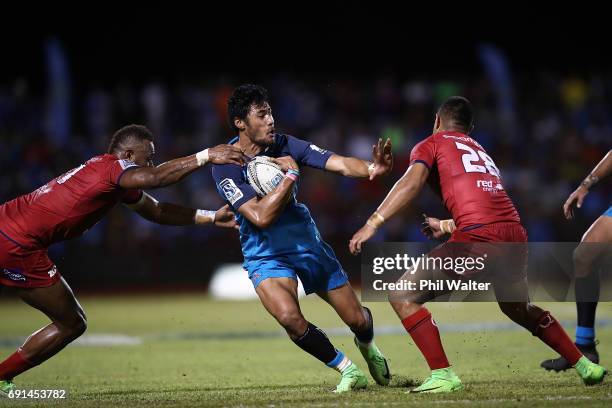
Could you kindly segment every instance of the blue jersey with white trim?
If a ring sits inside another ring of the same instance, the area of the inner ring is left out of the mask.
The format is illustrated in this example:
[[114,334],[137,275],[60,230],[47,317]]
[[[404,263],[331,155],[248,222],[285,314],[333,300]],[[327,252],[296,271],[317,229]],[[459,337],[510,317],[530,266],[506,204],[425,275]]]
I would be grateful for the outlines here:
[[[316,246],[320,243],[321,237],[307,207],[303,204],[296,202],[297,186],[294,188],[293,197],[276,220],[267,229],[261,229],[254,225],[238,212],[241,205],[257,196],[256,192],[247,181],[246,172],[246,166],[239,166],[234,164],[212,165],[212,175],[215,181],[219,194],[236,212],[236,218],[240,228],[240,239],[244,258],[246,262],[269,257],[294,254]],[[289,135],[275,134],[274,143],[258,154],[258,156],[278,157],[291,156],[298,164],[323,169],[332,152],[324,150],[308,142]],[[237,137],[228,143],[237,143]]]

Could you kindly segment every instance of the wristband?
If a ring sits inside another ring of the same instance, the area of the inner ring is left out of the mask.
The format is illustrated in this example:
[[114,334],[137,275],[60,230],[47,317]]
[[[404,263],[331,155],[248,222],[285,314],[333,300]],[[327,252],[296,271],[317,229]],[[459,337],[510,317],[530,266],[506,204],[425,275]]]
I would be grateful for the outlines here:
[[376,211],[369,218],[366,223],[368,225],[376,229],[377,229],[384,224],[385,220],[385,219],[381,214]]
[[206,164],[209,160],[209,149],[206,149],[196,153],[196,157],[198,166],[202,166]]
[[454,229],[454,222],[452,219],[448,219],[446,220],[441,220],[440,223],[440,230],[444,233],[452,233]]
[[198,225],[205,224],[213,224],[215,221],[216,211],[197,209],[194,216],[194,223]]
[[374,171],[375,167],[375,163],[371,163],[368,167],[368,175],[372,175],[372,174]]
[[300,172],[297,170],[291,169],[287,170],[285,177],[289,178],[295,182],[296,181],[297,181],[300,175]]

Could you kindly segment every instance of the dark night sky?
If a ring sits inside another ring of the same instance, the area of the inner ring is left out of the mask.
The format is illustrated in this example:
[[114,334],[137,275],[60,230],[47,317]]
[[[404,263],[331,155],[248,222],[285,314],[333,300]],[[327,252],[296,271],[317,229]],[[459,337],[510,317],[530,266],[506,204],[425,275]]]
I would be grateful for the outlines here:
[[[288,72],[297,75],[367,76],[379,72],[391,72],[401,77],[478,73],[480,69],[475,50],[478,43],[492,42],[506,52],[513,70],[527,73],[542,68],[562,72],[587,73],[609,71],[612,67],[606,43],[605,27],[593,24],[588,31],[571,26],[566,20],[549,16],[536,21],[529,17],[505,23],[476,18],[469,20],[471,24],[453,23],[430,23],[428,18],[421,18],[417,15],[401,15],[390,18],[393,13],[361,19],[302,15],[303,19],[272,17],[265,19],[228,12],[182,10],[177,8],[169,12],[160,5],[143,9],[72,10],[70,14],[10,30],[4,29],[3,53],[0,84],[9,84],[19,77],[26,77],[35,89],[44,82],[43,45],[46,38],[55,37],[62,42],[68,54],[73,77],[78,85],[113,83],[119,80],[144,81],[152,77],[175,81],[225,73],[254,78]],[[70,17],[80,12],[87,16]]]

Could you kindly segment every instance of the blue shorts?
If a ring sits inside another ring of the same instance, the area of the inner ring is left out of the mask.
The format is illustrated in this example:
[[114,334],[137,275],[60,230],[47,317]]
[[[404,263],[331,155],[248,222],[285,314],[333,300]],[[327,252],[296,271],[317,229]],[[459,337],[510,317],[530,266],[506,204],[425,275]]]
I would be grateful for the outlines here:
[[244,265],[255,288],[264,280],[270,278],[288,277],[297,280],[298,276],[307,294],[322,291],[328,291],[339,287],[348,282],[348,278],[331,248],[326,243],[322,242],[319,246],[299,253],[287,255],[281,255],[270,258],[265,258],[253,261],[246,261]]
[[603,215],[606,216],[612,217],[612,206],[610,206],[607,211],[605,211]]

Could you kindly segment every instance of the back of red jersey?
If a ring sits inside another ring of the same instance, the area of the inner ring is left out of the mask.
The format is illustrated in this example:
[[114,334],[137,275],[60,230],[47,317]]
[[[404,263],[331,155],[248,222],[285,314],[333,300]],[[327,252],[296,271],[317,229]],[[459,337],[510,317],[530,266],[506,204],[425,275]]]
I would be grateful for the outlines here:
[[138,167],[135,163],[125,160],[120,160],[109,154],[93,157],[84,164],[71,170],[29,194],[21,196],[0,206],[0,231],[19,244],[30,247],[46,247],[56,242],[79,236],[98,222],[114,206],[119,202],[134,203],[140,199],[142,192],[138,190],[125,190],[119,186],[119,181],[124,171],[130,168]]
[[520,222],[520,217],[513,204],[503,187],[499,171],[492,159],[485,151],[480,144],[467,135],[457,132],[439,132],[418,143],[411,151],[410,163],[421,162],[431,170],[429,181],[435,189],[440,191],[445,206],[450,212],[458,228],[462,229],[470,226],[503,222]]

